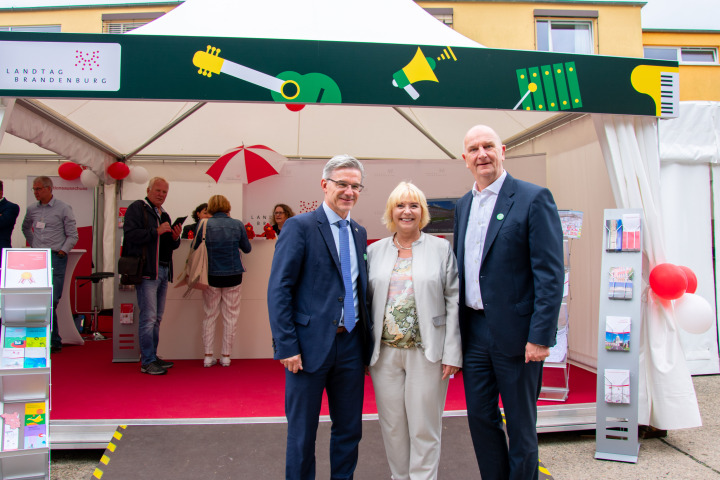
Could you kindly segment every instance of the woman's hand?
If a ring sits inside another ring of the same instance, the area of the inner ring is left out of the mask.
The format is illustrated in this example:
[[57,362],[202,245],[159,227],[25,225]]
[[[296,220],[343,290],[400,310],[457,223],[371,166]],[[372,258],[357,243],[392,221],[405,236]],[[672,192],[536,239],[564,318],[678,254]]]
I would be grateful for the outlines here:
[[442,380],[444,380],[448,378],[458,372],[461,369],[459,368],[460,367],[443,364],[442,367],[443,373]]

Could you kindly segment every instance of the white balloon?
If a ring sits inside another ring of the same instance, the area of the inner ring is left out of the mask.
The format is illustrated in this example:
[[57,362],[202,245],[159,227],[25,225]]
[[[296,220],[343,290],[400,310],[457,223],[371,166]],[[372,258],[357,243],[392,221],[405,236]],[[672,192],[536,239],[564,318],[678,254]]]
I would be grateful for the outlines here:
[[701,334],[709,330],[712,324],[716,322],[715,314],[711,306],[707,300],[700,295],[687,293],[674,302],[674,308],[677,324],[688,333]]
[[99,177],[95,173],[88,169],[86,169],[81,173],[80,178],[82,184],[88,188],[93,188],[98,186],[99,182]]
[[142,184],[148,181],[149,177],[149,172],[144,167],[138,166],[134,166],[130,168],[130,172],[127,179],[133,183],[138,183]]

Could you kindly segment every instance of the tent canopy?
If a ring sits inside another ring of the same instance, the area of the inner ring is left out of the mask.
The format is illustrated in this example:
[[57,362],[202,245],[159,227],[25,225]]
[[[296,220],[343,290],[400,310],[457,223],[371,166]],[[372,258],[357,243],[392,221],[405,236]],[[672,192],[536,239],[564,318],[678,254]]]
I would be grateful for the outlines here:
[[[564,68],[568,75],[567,94],[577,96],[572,107],[592,105],[594,94],[612,90],[615,77],[623,88],[640,62],[636,59],[510,51],[504,78],[498,78],[496,65],[490,75],[485,64],[506,54],[485,48],[440,23],[411,0],[318,0],[311,2],[276,0],[261,2],[225,0],[189,0],[162,17],[135,31],[140,35],[6,34],[0,40],[70,39],[66,42],[122,42],[122,88],[116,100],[109,90],[98,94],[43,90],[14,91],[0,87],[0,96],[36,98],[17,100],[6,126],[8,134],[0,145],[0,154],[32,154],[53,152],[91,168],[102,177],[107,162],[141,156],[181,158],[213,157],[238,144],[264,144],[289,157],[325,158],[344,151],[363,159],[382,158],[426,159],[459,157],[464,133],[473,124],[488,123],[506,140],[545,123],[574,116],[574,110],[544,111],[556,104],[526,79],[542,65]],[[342,102],[310,104],[299,112],[289,111],[282,102],[271,102],[266,91],[223,74],[200,76],[188,63],[193,51],[212,41],[211,37],[226,39],[228,57],[255,66],[261,61],[274,62],[266,71],[279,71],[281,63],[302,62],[295,68],[337,68],[332,77],[344,76]],[[390,82],[417,59],[438,64],[436,79],[431,71],[416,84],[411,78],[405,90],[419,83],[420,98],[413,100]],[[654,112],[653,100],[629,87],[629,101],[617,97],[617,106],[637,101]],[[170,71],[160,83],[150,71],[163,63],[176,62],[179,72]],[[271,49],[297,46],[305,55],[299,60]],[[182,45],[177,52],[168,49],[183,42],[195,45],[188,53]],[[586,76],[572,86],[576,65]],[[361,96],[384,88],[378,99]],[[273,42],[266,51],[258,53],[253,47]],[[594,105],[604,108],[609,102],[598,96]],[[231,37],[240,35],[246,43],[230,44]],[[495,99],[504,110],[478,110],[493,107]],[[595,72],[619,71],[626,73],[609,76]],[[654,65],[672,65],[668,62],[640,61]],[[129,68],[125,62],[127,57],[138,63]],[[546,91],[555,89],[551,78]],[[164,99],[149,103],[141,98]],[[371,70],[382,67],[382,76]],[[532,111],[513,111],[513,106]],[[454,52],[462,52],[459,63]]]

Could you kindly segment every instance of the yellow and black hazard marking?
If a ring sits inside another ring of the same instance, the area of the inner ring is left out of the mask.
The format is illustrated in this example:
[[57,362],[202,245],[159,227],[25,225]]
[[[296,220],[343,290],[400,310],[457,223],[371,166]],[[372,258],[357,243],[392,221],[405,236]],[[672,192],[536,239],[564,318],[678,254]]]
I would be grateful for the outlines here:
[[104,469],[109,463],[111,459],[112,455],[116,450],[119,443],[122,439],[124,431],[127,427],[126,425],[120,425],[116,430],[112,438],[107,447],[105,452],[101,458],[98,466],[93,473],[93,478],[101,479],[104,473]]
[[[548,469],[544,466],[542,462],[538,458],[538,465],[539,473],[538,480],[553,480],[552,476]],[[504,412],[502,412],[503,425],[505,429],[506,439],[507,437],[506,423],[506,418]]]
[[539,467],[539,473],[538,480],[552,480],[553,478],[551,474],[548,469],[544,466],[542,462],[540,460],[538,461]]

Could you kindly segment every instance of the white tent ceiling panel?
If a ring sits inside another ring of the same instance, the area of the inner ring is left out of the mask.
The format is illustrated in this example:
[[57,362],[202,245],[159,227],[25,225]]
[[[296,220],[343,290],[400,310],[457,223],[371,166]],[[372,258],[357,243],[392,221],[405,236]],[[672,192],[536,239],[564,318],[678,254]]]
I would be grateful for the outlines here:
[[16,155],[20,156],[27,155],[54,155],[55,153],[23,139],[11,134],[6,134],[2,137],[2,141],[0,144],[0,154],[7,155]]
[[80,127],[101,140],[112,148],[124,154],[132,151],[165,126],[193,106],[195,102],[182,102],[95,100],[57,99],[45,99],[42,103]]
[[225,151],[242,143],[246,145],[263,144],[289,157],[317,158],[328,157],[340,153],[347,153],[363,158],[444,158],[444,154],[416,129],[391,108],[383,107],[354,107],[334,105],[308,105],[299,113],[289,112],[284,105],[252,104],[229,104],[214,103],[206,105],[165,135],[141,151],[139,155],[220,155]]

